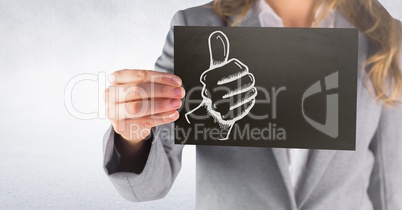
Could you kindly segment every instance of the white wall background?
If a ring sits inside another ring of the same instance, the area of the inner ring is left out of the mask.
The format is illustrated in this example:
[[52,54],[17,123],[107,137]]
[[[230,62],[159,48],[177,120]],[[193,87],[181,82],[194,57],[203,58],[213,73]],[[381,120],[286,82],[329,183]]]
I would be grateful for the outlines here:
[[[0,165],[0,209],[7,209],[175,209],[193,209],[195,202],[195,151],[193,146],[186,147],[183,156],[183,168],[168,196],[164,200],[142,203],[129,203],[119,196],[102,169],[102,136],[109,125],[107,120],[79,120],[69,115],[64,106],[64,89],[69,80],[78,74],[103,72],[110,73],[121,68],[137,68],[152,69],[154,62],[161,52],[171,18],[177,10],[205,3],[209,0],[177,0],[173,1],[159,0],[116,0],[0,0]],[[95,111],[98,107],[96,82],[85,82],[76,86],[73,97],[76,107],[85,112]],[[398,19],[402,18],[402,0],[381,0],[392,15]]]

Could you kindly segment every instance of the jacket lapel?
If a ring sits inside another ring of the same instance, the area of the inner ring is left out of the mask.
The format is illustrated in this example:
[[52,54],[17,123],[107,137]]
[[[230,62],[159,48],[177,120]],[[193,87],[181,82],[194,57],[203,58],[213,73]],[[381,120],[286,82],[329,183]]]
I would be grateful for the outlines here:
[[282,176],[282,180],[283,182],[289,197],[292,202],[293,200],[292,204],[291,202],[292,208],[296,209],[295,195],[293,189],[292,185],[288,165],[289,167],[288,158],[286,153],[286,149],[278,148],[271,148],[272,151],[276,161],[279,169]]
[[330,162],[335,154],[335,150],[311,150],[312,154],[310,159],[304,176],[304,180],[301,180],[301,185],[296,195],[296,201],[299,209],[300,209],[310,195],[328,167]]

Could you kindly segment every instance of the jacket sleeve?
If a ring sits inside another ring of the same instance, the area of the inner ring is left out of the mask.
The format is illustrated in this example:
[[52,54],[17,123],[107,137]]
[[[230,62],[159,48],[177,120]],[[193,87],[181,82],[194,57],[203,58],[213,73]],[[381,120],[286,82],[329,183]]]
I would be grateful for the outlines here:
[[[143,170],[140,174],[129,172],[119,172],[115,169],[119,168],[120,156],[114,145],[114,139],[115,133],[111,125],[104,136],[104,159],[103,166],[106,173],[120,195],[127,200],[135,202],[154,200],[162,198],[168,193],[181,167],[182,145],[174,145],[174,124],[170,123],[152,128],[151,146],[145,166]],[[178,11],[173,17],[163,50],[162,54],[155,63],[155,70],[164,72],[173,73],[173,26],[178,25],[184,25],[184,16],[182,11]]]
[[371,147],[375,156],[375,163],[373,171],[371,175],[371,180],[369,190],[369,194],[373,202],[374,209],[383,210],[402,209],[402,128],[402,104],[398,104],[398,105],[391,107],[384,106],[382,111],[380,123],[378,127]]
[[[373,139],[370,147],[375,156],[375,164],[371,176],[370,185],[368,191],[368,193],[373,203],[374,209],[379,210],[385,210],[402,209],[402,131],[402,103],[391,106],[383,105],[380,121],[374,139]],[[401,65],[402,63],[402,53],[400,57]],[[399,101],[401,101],[402,97],[399,97]],[[400,48],[402,51],[402,43]]]

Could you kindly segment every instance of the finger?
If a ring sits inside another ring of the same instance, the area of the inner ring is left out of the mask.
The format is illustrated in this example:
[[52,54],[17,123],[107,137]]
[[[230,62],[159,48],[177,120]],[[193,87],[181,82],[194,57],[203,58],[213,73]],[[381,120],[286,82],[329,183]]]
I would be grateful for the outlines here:
[[[217,93],[223,94],[220,96],[222,97],[232,92],[238,91],[238,92],[242,93],[241,89],[246,89],[248,90],[252,88],[249,88],[249,87],[254,85],[255,81],[254,82],[254,77],[252,74],[248,73],[249,74],[244,75],[238,79],[234,81],[221,85],[215,86],[212,90],[214,94]],[[210,89],[207,85],[206,87]]]
[[240,61],[236,59],[231,59],[228,63],[224,65],[208,71],[202,74],[201,79],[202,82],[207,85],[219,85],[228,83],[234,81],[248,73],[248,67]]
[[152,115],[145,116],[142,118],[142,122],[144,127],[149,127],[149,128],[173,122],[179,118],[179,112],[176,110],[172,110],[174,111],[170,111]]
[[227,83],[223,85],[205,85],[205,89],[202,93],[205,97],[209,98],[213,101],[218,101],[222,99],[222,98],[230,98],[230,96],[226,97],[226,95],[232,94],[234,95],[249,91],[254,85],[254,76],[249,73],[245,75],[234,81]]
[[250,102],[257,96],[257,90],[254,86],[252,89],[246,92],[242,93],[237,96],[234,96],[235,103],[232,103],[229,109],[232,110],[237,109],[235,108],[241,107],[241,106]]
[[235,109],[243,105],[244,104],[249,102],[255,98],[257,94],[257,89],[254,87],[248,91],[229,98],[218,100],[212,104],[212,109],[220,113],[226,113],[231,110]]
[[245,103],[238,107],[234,109],[228,111],[226,114],[222,115],[222,119],[225,120],[234,120],[236,121],[241,119],[248,114],[251,109],[254,105],[255,103],[255,99],[252,99],[252,100],[246,103]]
[[173,86],[177,87],[182,85],[182,80],[177,76],[172,74],[150,70],[135,70],[123,69],[125,70],[120,70],[115,72],[110,76],[114,77],[114,82],[111,84],[119,84],[132,83],[136,84],[141,83],[154,83]]
[[250,73],[242,77],[242,80],[238,82],[236,81],[234,81],[225,85],[226,86],[230,88],[230,91],[224,95],[223,94],[222,98],[228,98],[242,93],[246,92],[250,90],[254,87],[255,83],[255,80],[253,74],[250,74]]
[[145,116],[141,118],[132,119],[128,119],[117,121],[112,121],[112,123],[114,130],[126,139],[144,139],[150,134],[151,128],[157,126],[173,122],[178,119],[179,115],[178,111],[174,110],[172,111],[151,115]]
[[228,60],[229,50],[229,42],[227,37],[223,32],[219,31],[214,31],[216,32],[211,33],[208,40],[210,56],[210,65],[211,69],[214,66],[218,65],[227,61]]
[[176,87],[165,85],[150,83],[143,83],[138,85],[128,84],[118,85],[109,87],[109,96],[108,98],[110,101],[119,103],[124,102],[149,98],[175,98],[179,99],[184,97],[185,92],[184,88],[180,87]]
[[149,99],[133,101],[134,102],[121,103],[116,105],[118,110],[118,119],[137,118],[153,114],[156,114],[174,110],[180,108],[183,102],[179,99],[164,99],[160,98],[158,99]]

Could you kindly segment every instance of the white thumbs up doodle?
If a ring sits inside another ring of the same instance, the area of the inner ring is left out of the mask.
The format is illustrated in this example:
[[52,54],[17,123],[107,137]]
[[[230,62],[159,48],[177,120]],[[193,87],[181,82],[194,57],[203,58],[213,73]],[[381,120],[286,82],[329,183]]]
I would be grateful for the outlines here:
[[189,116],[199,111],[201,109],[205,109],[207,114],[213,118],[215,123],[222,130],[226,130],[225,134],[217,139],[220,140],[227,140],[235,122],[245,117],[251,110],[255,103],[255,98],[257,94],[257,89],[254,87],[255,83],[254,75],[249,72],[248,67],[236,58],[232,58],[228,61],[230,46],[227,36],[222,31],[216,31],[211,33],[208,40],[210,56],[210,67],[200,75],[200,81],[203,86],[201,94],[203,100],[200,105],[185,114],[185,117],[188,123],[191,124]]

